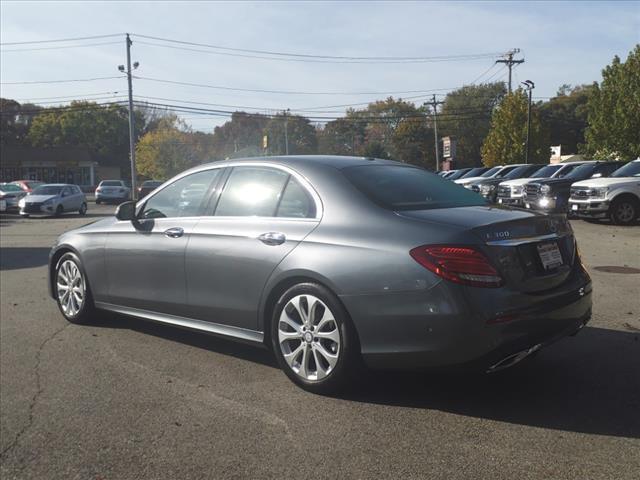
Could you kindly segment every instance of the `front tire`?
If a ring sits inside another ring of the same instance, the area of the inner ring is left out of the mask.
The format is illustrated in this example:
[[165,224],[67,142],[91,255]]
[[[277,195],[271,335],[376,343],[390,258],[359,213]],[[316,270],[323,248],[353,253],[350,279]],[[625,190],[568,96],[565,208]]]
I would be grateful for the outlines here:
[[63,316],[70,322],[76,324],[85,324],[89,322],[95,311],[93,300],[81,262],[79,258],[73,253],[69,252],[63,255],[57,262],[55,270],[54,284],[53,288],[58,306]]
[[342,389],[356,369],[358,353],[356,334],[351,325],[347,312],[335,295],[323,286],[313,283],[301,283],[290,288],[282,295],[276,305],[271,325],[271,340],[274,353],[281,368],[292,381],[307,391],[320,394],[327,394]]
[[81,216],[85,215],[87,211],[87,204],[83,202],[78,212]]
[[63,205],[58,205],[55,211],[55,215],[56,217],[60,217],[62,214],[64,210],[62,206]]
[[613,222],[618,225],[629,225],[635,221],[639,217],[640,202],[632,197],[626,197],[625,197],[614,200],[610,208],[610,217]]

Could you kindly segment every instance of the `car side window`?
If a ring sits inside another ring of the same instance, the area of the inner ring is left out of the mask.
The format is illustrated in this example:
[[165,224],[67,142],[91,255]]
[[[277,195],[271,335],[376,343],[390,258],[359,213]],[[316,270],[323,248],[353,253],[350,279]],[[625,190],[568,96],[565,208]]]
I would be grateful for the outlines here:
[[215,216],[253,216],[274,217],[285,185],[289,177],[288,173],[277,169],[266,167],[234,167],[226,183],[215,212]]
[[171,218],[178,217],[197,216],[201,214],[201,207],[212,183],[217,180],[221,171],[220,167],[195,173],[185,176],[169,185],[154,195],[146,202],[140,215],[141,218]]
[[66,197],[70,195],[71,193],[71,191],[69,187],[65,187],[62,191],[61,195],[62,197]]
[[301,218],[311,218],[315,217],[316,213],[315,203],[305,188],[300,185],[294,178],[290,177],[279,204],[276,217]]

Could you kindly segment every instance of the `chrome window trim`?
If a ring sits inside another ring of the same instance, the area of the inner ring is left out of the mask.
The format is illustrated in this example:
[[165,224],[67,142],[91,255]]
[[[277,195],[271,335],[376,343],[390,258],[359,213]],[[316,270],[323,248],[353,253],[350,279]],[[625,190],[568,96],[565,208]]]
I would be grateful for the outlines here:
[[494,246],[516,246],[529,243],[533,243],[541,241],[559,239],[562,237],[556,233],[541,235],[521,238],[515,239],[510,239],[490,241],[486,242],[487,245]]
[[96,309],[97,308],[153,321],[205,332],[255,343],[263,343],[264,339],[264,334],[262,332],[200,320],[160,313],[132,307],[122,306],[105,302],[95,302]]
[[[191,174],[199,173],[203,171],[221,168],[228,168],[244,166],[249,167],[262,167],[279,169],[287,173],[296,179],[312,198],[316,208],[316,215],[312,217],[299,218],[295,217],[277,217],[273,216],[267,217],[250,216],[218,217],[227,219],[234,218],[256,218],[277,219],[312,220],[317,221],[321,220],[323,213],[323,205],[321,199],[309,181],[302,175],[288,166],[267,162],[230,161],[219,165],[214,165],[208,164],[188,170],[177,176],[172,178],[170,183],[168,182],[155,190],[148,196],[140,200],[136,204],[136,211],[145,202],[173,183]],[[204,215],[196,218],[215,218],[215,215]],[[165,218],[187,218],[185,217],[162,217]]]

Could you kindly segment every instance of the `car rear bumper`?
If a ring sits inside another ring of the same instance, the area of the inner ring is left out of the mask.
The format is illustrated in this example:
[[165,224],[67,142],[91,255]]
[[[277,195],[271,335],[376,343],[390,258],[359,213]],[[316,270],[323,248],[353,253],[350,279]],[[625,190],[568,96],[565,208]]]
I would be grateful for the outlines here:
[[95,195],[95,199],[98,200],[124,200],[128,199],[130,195],[127,193],[110,193],[96,192]]
[[443,282],[429,292],[410,292],[385,295],[341,297],[351,315],[358,333],[364,362],[370,367],[380,369],[486,370],[506,357],[534,347],[540,348],[576,332],[590,320],[592,303],[591,284],[586,274],[581,274],[553,293],[539,294],[515,294],[504,298],[505,304],[514,304],[507,315],[500,315],[506,309],[498,307],[500,293],[493,289],[487,289],[486,304],[473,307],[463,288]]

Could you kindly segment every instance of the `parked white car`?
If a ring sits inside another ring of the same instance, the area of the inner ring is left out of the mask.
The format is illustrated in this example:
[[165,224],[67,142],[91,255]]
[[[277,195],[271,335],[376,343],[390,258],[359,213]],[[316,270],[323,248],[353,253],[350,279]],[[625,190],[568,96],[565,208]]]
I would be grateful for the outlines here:
[[20,199],[26,196],[26,192],[25,192],[18,186],[14,184],[8,183],[0,183],[0,211],[5,211],[18,210],[20,206],[18,206]]
[[27,217],[32,214],[41,215],[54,215],[58,216],[67,212],[77,212],[81,215],[85,214],[87,210],[87,203],[85,195],[77,185],[65,184],[46,184],[37,187],[30,193],[21,199],[19,203],[20,211],[20,215]]
[[578,217],[589,218],[610,218],[615,224],[626,225],[630,224],[640,217],[640,159],[637,159],[620,168],[606,178],[593,178],[572,184],[569,202],[570,214]]
[[95,200],[96,204],[114,202],[124,202],[131,198],[131,188],[124,180],[102,180],[99,184],[95,192]]

